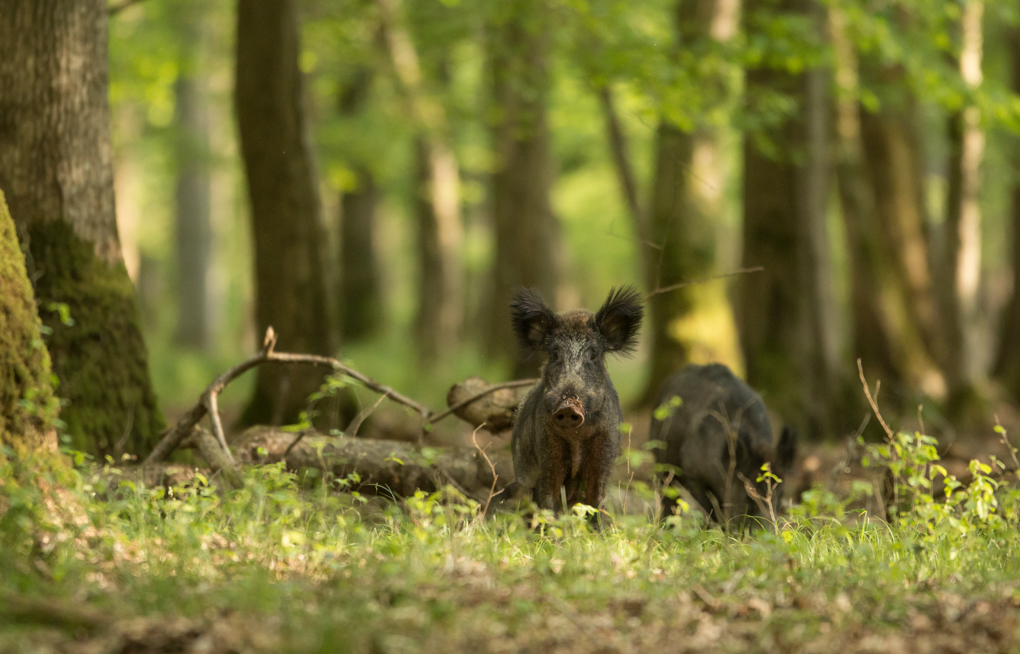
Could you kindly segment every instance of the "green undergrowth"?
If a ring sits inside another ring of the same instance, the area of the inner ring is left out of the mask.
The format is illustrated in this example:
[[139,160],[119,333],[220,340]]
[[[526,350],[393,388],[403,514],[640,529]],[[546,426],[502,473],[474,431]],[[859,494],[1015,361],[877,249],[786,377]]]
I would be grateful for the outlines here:
[[[967,651],[1008,651],[1018,646],[1017,619],[1020,615],[1020,501],[1001,465],[974,463],[969,487],[944,476],[932,441],[918,434],[901,434],[868,449],[868,464],[887,468],[893,487],[889,523],[851,510],[853,499],[816,488],[773,527],[741,535],[708,528],[689,512],[661,524],[641,515],[616,515],[601,532],[592,530],[582,510],[564,515],[479,517],[478,505],[451,488],[397,502],[338,491],[342,480],[300,479],[276,465],[248,468],[241,489],[223,493],[201,475],[174,487],[145,487],[118,469],[81,466],[58,484],[28,463],[0,465],[0,651],[70,651],[87,641],[102,651],[140,651],[131,645],[171,651],[415,652],[422,651],[763,651],[907,651],[924,643],[962,643]],[[852,496],[876,492],[864,481],[854,484]]]

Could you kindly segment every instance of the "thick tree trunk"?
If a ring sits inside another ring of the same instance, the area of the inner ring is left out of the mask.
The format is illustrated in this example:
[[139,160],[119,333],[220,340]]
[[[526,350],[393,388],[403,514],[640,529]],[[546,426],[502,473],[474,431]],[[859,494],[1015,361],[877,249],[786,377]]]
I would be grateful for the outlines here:
[[[772,154],[761,151],[758,140],[748,135],[744,144],[744,266],[762,266],[764,271],[740,279],[740,334],[747,365],[748,382],[763,393],[785,421],[801,427],[810,439],[834,435],[834,413],[839,409],[842,392],[836,369],[836,344],[833,332],[831,275],[828,268],[829,242],[825,229],[827,189],[827,140],[825,75],[817,69],[798,75],[762,68],[747,71],[747,92],[752,101],[761,90],[779,90],[793,97],[801,108],[797,115],[771,127],[766,135],[775,148]],[[815,21],[821,8],[808,2],[787,2],[783,7],[786,12],[805,13]],[[764,5],[748,5],[749,12],[760,11]]]
[[[1014,166],[1014,176],[1012,198],[1012,239],[1013,287],[1012,296],[1005,313],[1000,334],[999,349],[995,370],[996,375],[1014,398],[1020,399],[1020,320],[1020,139],[1015,139],[1013,162]],[[1010,49],[1012,73],[1012,91],[1020,95],[1020,28],[1013,28],[1008,34]]]
[[[150,381],[146,349],[139,327],[133,287],[122,262],[115,217],[107,74],[107,14],[104,0],[75,2],[0,0],[0,149],[0,188],[4,189],[30,257],[28,262],[42,319],[53,331],[47,342],[62,397],[69,401],[62,414],[74,447],[99,455],[146,454],[164,424]],[[64,324],[54,302],[66,304],[72,324]]]
[[[978,397],[975,384],[982,374],[978,367],[980,359],[977,349],[978,294],[981,275],[981,239],[980,170],[983,157],[985,140],[979,106],[967,106],[949,117],[950,155],[945,226],[946,258],[946,300],[944,310],[946,342],[945,372],[949,391],[950,414],[968,411]],[[982,34],[981,21],[984,0],[967,0],[961,20],[962,46],[958,63],[963,80],[968,87],[975,88],[981,84]]]
[[558,225],[552,211],[550,196],[553,175],[547,119],[549,24],[531,15],[543,9],[542,0],[513,0],[510,20],[490,26],[489,67],[494,111],[497,115],[493,128],[495,168],[491,181],[491,206],[495,236],[495,249],[485,345],[490,356],[512,358],[516,363],[514,374],[518,378],[535,376],[538,365],[537,357],[523,361],[511,327],[508,306],[514,287],[535,287],[548,301],[555,302],[560,277]]
[[[279,348],[301,353],[332,355],[334,330],[326,287],[327,267],[324,258],[319,196],[303,110],[302,80],[298,65],[300,36],[294,0],[238,0],[236,93],[235,98],[241,145],[250,196],[256,272],[256,323],[259,334],[271,325],[279,336]],[[241,419],[243,424],[293,422],[307,405],[308,395],[318,389],[323,379],[323,372],[306,368],[263,366],[258,371],[255,392]]]
[[209,150],[208,101],[205,90],[205,80],[196,72],[196,55],[202,46],[200,16],[195,16],[183,26],[180,37],[182,42],[181,73],[175,85],[177,142],[176,221],[176,240],[178,317],[177,342],[188,347],[203,350],[209,346],[210,326],[208,275],[211,262],[211,246],[212,232],[210,223],[211,181],[209,166]]
[[44,449],[56,450],[57,442],[54,426],[59,406],[51,385],[50,359],[40,332],[40,324],[33,291],[27,275],[24,255],[20,249],[13,220],[8,210],[4,194],[0,189],[0,372],[0,444],[17,452]]
[[[355,186],[341,191],[341,234],[339,296],[340,333],[345,343],[365,340],[379,333],[383,322],[383,300],[375,240],[375,212],[379,194],[372,172],[364,165],[354,164]],[[339,103],[340,115],[346,119],[352,119],[364,110],[370,88],[371,76],[367,69],[358,72],[352,82],[344,87]]]

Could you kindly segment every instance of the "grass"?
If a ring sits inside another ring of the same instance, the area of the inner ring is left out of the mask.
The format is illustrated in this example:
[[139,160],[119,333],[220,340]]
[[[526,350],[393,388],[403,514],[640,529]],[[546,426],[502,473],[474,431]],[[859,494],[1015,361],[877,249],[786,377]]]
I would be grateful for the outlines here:
[[393,503],[334,491],[321,480],[304,483],[278,466],[249,468],[242,489],[222,494],[203,480],[169,489],[144,487],[113,468],[80,467],[58,492],[49,476],[26,465],[3,464],[0,476],[0,651],[269,651],[302,652],[553,651],[924,651],[928,645],[950,651],[1009,651],[1020,647],[1020,537],[1017,492],[1002,484],[983,495],[981,483],[1000,484],[980,468],[971,489],[958,489],[948,501],[935,500],[919,478],[937,476],[922,436],[899,435],[903,448],[870,453],[901,470],[900,516],[892,525],[846,512],[848,499],[814,495],[774,529],[740,536],[705,527],[690,513],[661,525],[644,516],[619,515],[599,534],[580,515],[540,516],[537,527],[516,514],[480,519],[476,505],[450,489]]

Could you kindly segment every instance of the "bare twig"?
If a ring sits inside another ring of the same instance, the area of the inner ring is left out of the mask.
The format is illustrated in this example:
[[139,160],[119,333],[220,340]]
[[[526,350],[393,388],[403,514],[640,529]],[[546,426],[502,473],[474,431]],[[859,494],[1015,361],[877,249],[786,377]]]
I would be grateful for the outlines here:
[[730,272],[671,285],[654,289],[645,295],[646,300],[654,296],[683,288],[689,286],[708,282],[739,275],[760,272],[764,271],[764,267],[758,265],[757,267],[745,268]]
[[118,14],[124,10],[136,4],[143,2],[145,0],[122,0],[121,2],[110,6],[107,9],[107,13],[110,18]]
[[516,380],[491,386],[480,392],[475,394],[452,406],[445,411],[429,419],[428,423],[433,425],[443,419],[463,408],[496,391],[506,389],[517,388],[535,385],[541,381],[538,377],[532,379]]
[[[887,435],[890,441],[894,439],[894,433],[885,421],[880,411],[876,401],[873,397],[863,372],[862,361],[858,357],[857,364],[859,373],[859,377],[862,384],[865,395],[874,413]],[[876,384],[876,394],[879,387]]]
[[485,424],[484,422],[472,431],[472,443],[476,449],[481,455],[490,469],[493,475],[493,481],[481,515],[487,515],[492,500],[496,493],[495,490],[498,480],[498,475],[495,466],[487,454],[484,448],[480,447],[477,442],[477,433]]
[[205,416],[209,415],[217,439],[227,454],[229,460],[233,465],[233,458],[227,446],[218,410],[217,396],[228,384],[249,370],[265,363],[273,362],[324,366],[358,381],[367,388],[383,395],[396,403],[409,407],[428,420],[432,413],[428,408],[386,386],[382,385],[361,373],[346,366],[336,359],[320,355],[279,353],[273,351],[278,340],[271,326],[267,329],[262,352],[231,368],[216,378],[206,389],[193,409],[179,420],[175,426],[165,432],[163,437],[143,463],[148,464],[161,462],[179,446],[181,442]]

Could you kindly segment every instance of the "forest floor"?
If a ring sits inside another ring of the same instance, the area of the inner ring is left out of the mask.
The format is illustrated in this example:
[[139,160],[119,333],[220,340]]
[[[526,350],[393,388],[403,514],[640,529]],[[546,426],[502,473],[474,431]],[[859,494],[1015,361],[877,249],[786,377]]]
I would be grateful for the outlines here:
[[[480,518],[477,505],[450,488],[398,502],[336,491],[337,480],[301,479],[277,466],[249,467],[240,489],[222,493],[200,475],[172,488],[145,488],[112,470],[82,465],[59,494],[43,472],[31,483],[13,483],[26,470],[0,469],[0,652],[194,652],[651,652],[1020,652],[1020,496],[1010,470],[970,464],[968,458],[1011,460],[1000,434],[990,430],[945,446],[905,439],[885,463],[900,467],[901,518],[891,523],[878,519],[878,489],[885,467],[862,468],[862,445],[807,445],[802,453],[798,503],[776,527],[741,536],[706,527],[694,511],[660,524],[654,518],[655,495],[638,457],[620,466],[611,524],[597,533],[581,515]],[[945,496],[940,465],[970,483]],[[631,447],[639,452],[642,426],[635,423]]]

